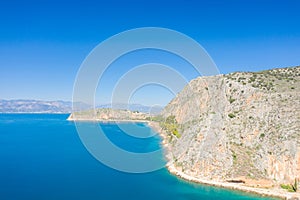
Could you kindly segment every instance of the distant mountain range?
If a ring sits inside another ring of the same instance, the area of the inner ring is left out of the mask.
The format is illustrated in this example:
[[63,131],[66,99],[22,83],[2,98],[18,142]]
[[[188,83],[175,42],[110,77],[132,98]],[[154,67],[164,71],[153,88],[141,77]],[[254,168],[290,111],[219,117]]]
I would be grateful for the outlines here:
[[31,100],[0,100],[0,113],[70,113],[72,110],[72,102],[64,101],[51,101]]
[[[72,101],[52,101],[32,100],[24,100],[20,99],[16,100],[6,100],[0,99],[0,113],[72,113]],[[139,104],[124,104],[120,103],[112,105],[110,104],[102,104],[95,107],[100,108],[108,108],[121,109],[125,109],[133,111],[136,111],[154,114],[158,114],[163,108],[158,106],[152,107]],[[83,103],[79,103],[80,110],[84,110],[92,108],[92,106]]]

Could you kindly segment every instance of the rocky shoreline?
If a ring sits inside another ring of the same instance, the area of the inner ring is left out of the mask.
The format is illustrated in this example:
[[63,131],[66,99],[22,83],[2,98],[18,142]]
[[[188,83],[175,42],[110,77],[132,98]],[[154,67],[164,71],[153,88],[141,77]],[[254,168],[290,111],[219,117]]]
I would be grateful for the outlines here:
[[288,192],[283,190],[284,189],[276,188],[271,188],[267,189],[263,188],[258,188],[246,186],[242,183],[237,183],[223,182],[215,180],[210,180],[202,179],[188,175],[181,171],[177,169],[173,162],[172,157],[170,150],[170,148],[166,140],[167,138],[167,134],[159,125],[159,123],[150,121],[152,122],[148,122],[148,126],[154,130],[159,134],[162,139],[161,144],[165,151],[165,155],[164,155],[167,160],[167,165],[166,167],[170,173],[185,180],[192,182],[197,183],[218,187],[241,191],[249,193],[257,194],[263,196],[275,197],[277,198],[289,200],[299,200],[300,198],[300,194],[299,192],[295,193]]

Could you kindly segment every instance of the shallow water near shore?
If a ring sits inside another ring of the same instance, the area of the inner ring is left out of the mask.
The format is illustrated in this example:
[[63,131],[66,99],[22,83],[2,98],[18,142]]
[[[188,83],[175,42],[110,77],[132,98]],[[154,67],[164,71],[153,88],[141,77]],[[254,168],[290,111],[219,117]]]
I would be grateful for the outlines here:
[[[141,199],[145,200],[162,199],[182,200],[207,199],[273,199],[271,198],[265,198],[237,191],[197,184],[187,182],[171,174],[164,168],[153,172],[141,174],[132,174],[120,172],[105,166],[90,155],[81,142],[76,131],[74,123],[66,120],[69,115],[61,114],[0,114],[0,200],[7,200],[29,199],[84,200],[117,199]],[[146,139],[139,139],[131,137],[122,132],[115,123],[105,123],[100,125],[105,131],[108,138],[118,146],[129,151],[140,152],[146,152],[155,150],[160,148],[160,138],[156,136]],[[152,130],[144,124],[138,124],[145,132],[140,134],[152,134]],[[134,132],[136,127],[129,123],[125,125]],[[158,159],[164,162],[162,154]],[[83,122],[88,125],[90,122]]]

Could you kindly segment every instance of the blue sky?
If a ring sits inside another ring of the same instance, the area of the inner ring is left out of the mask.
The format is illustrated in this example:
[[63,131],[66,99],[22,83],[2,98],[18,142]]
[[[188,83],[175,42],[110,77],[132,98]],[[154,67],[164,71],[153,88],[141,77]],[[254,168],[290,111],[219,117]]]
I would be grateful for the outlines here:
[[[300,65],[300,1],[295,0],[279,1],[254,0],[248,1],[231,0],[227,1],[165,1],[161,0],[143,1],[134,0],[126,1],[46,1],[0,1],[0,99],[14,99],[71,100],[74,80],[81,63],[91,50],[100,42],[115,34],[129,29],[149,26],[170,28],[183,33],[195,39],[206,49],[217,65],[221,73],[227,73],[235,71],[255,71],[277,67],[283,67]],[[137,95],[139,100],[148,99],[144,104],[165,104],[170,98],[170,94],[166,92],[161,96],[163,100],[157,100],[141,95]],[[107,101],[107,97],[98,101]]]

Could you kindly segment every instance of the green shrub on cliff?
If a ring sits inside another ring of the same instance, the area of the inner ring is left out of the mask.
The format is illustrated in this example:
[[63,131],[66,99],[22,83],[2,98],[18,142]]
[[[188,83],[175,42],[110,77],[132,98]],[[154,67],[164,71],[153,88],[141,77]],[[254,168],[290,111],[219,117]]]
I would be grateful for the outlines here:
[[280,184],[281,188],[287,190],[289,192],[293,192],[292,186],[289,184]]
[[296,178],[293,184],[280,184],[281,188],[284,189],[288,190],[288,192],[297,192],[298,188],[298,182]]
[[169,133],[170,133],[177,137],[178,138],[182,137],[181,136],[181,135],[178,130],[179,128],[179,124],[178,124],[176,119],[174,115],[171,115],[167,117],[165,121],[161,121],[160,124],[161,127]]
[[228,117],[233,118],[236,116],[232,113],[230,113],[229,112]]
[[176,136],[178,138],[182,137],[181,136],[181,134],[177,131],[179,130],[175,129],[172,131],[172,134]]
[[231,105],[236,99],[235,99],[230,96],[229,101]]

